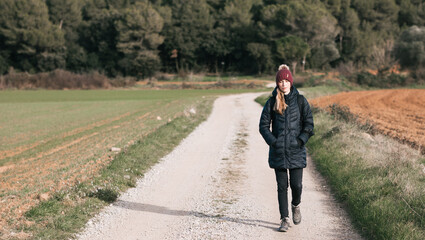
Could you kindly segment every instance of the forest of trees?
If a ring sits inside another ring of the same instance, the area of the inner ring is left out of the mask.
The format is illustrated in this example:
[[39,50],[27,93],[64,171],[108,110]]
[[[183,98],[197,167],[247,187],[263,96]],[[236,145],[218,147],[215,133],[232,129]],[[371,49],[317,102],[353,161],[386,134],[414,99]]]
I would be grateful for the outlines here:
[[294,69],[323,69],[349,63],[354,65],[378,68],[397,63],[406,68],[416,69],[425,67],[425,0],[419,0],[138,0],[0,0],[0,74],[7,74],[10,70],[34,73],[63,69],[77,73],[96,71],[112,77],[120,76],[151,77],[157,72],[234,72],[250,74],[271,73],[281,63],[291,64]]

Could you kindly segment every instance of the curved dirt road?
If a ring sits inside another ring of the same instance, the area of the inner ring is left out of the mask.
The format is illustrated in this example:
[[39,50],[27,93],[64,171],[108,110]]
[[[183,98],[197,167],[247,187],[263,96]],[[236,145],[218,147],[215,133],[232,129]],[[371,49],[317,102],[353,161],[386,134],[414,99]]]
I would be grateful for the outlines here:
[[301,211],[303,219],[300,225],[292,225],[287,233],[277,232],[279,224],[276,183],[273,170],[268,167],[267,160],[268,147],[257,130],[262,107],[253,101],[258,93],[219,97],[215,102],[211,116],[193,132],[171,153],[149,171],[138,183],[136,187],[121,195],[118,201],[103,210],[98,216],[91,220],[77,237],[81,239],[362,239],[353,229],[344,212],[335,202],[324,185],[323,179],[316,173],[310,160],[304,173]]

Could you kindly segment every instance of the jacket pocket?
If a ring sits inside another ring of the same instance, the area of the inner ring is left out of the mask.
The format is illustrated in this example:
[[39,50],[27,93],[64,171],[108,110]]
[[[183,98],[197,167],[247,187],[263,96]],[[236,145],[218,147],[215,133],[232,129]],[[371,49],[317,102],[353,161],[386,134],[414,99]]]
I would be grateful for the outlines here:
[[290,147],[294,149],[297,149],[301,147],[302,146],[299,146],[297,139],[295,137],[291,136],[290,141]]

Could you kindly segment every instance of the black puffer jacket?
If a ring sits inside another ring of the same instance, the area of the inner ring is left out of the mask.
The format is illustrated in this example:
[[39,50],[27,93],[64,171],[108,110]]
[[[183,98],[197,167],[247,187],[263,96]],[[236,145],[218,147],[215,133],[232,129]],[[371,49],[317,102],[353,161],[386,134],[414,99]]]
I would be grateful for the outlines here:
[[[269,152],[269,166],[272,168],[282,168],[287,169],[302,168],[306,168],[306,152],[305,145],[310,137],[314,135],[313,128],[314,130],[313,116],[307,100],[302,96],[303,102],[301,104],[301,114],[298,102],[298,97],[299,93],[295,87],[292,87],[290,94],[285,95],[285,101],[288,106],[282,115],[279,114],[272,110],[276,100],[277,91],[275,87],[272,95],[266,103],[263,109],[259,125],[259,129],[262,136],[270,147]],[[270,122],[272,126],[272,130],[270,132]]]

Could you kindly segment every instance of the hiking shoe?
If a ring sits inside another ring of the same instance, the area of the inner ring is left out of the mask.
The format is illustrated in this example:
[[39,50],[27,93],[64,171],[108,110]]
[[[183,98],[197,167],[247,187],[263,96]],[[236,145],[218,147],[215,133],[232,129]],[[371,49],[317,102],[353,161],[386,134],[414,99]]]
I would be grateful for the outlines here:
[[288,222],[290,222],[289,217],[287,217],[281,220],[281,224],[278,230],[281,232],[285,232],[288,231],[289,227],[290,227],[290,223]]
[[301,216],[300,207],[299,205],[297,206],[292,205],[293,222],[296,225],[300,223],[301,221]]

